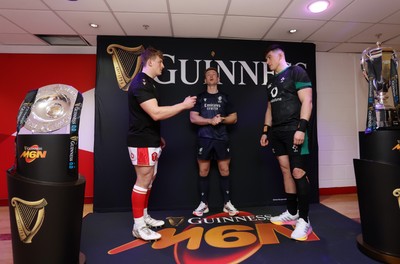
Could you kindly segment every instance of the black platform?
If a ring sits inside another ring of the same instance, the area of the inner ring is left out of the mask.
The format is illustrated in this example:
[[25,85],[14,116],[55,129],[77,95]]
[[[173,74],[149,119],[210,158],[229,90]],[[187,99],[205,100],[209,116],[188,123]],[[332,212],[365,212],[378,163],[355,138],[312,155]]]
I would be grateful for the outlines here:
[[[22,264],[29,263],[33,264],[54,263],[61,264],[84,263],[84,255],[80,253],[80,243],[84,193],[86,180],[81,176],[76,182],[56,183],[35,181],[18,175],[13,175],[8,172],[7,174],[9,201],[18,198],[28,202],[37,201],[42,199],[47,202],[43,209],[43,222],[30,242],[21,240],[19,227],[17,221],[21,221],[21,215],[16,216],[15,208],[10,204],[10,222],[12,238],[13,259],[15,264]],[[33,224],[28,227],[34,229]]]
[[357,238],[357,243],[360,251],[372,258],[385,263],[400,263],[400,246],[399,242],[400,232],[400,201],[399,197],[400,189],[400,130],[382,130],[367,134],[360,132],[359,136],[360,146],[360,159],[354,159],[354,164],[359,204],[362,233]]

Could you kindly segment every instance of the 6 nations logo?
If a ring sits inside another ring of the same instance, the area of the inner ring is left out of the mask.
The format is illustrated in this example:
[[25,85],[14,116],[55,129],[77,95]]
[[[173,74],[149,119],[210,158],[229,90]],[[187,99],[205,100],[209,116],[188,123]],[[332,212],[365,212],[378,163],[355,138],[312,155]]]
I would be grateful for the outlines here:
[[[238,216],[230,216],[225,213],[219,213],[202,218],[200,217],[194,217],[188,218],[186,222],[184,217],[167,217],[166,219],[169,226],[157,231],[162,235],[161,239],[152,243],[138,239],[132,241],[107,251],[109,255],[115,255],[138,247],[147,245],[156,250],[161,250],[173,247],[175,263],[206,263],[210,264],[229,263],[239,263],[249,258],[264,246],[276,244],[280,244],[284,240],[291,240],[290,236],[294,228],[293,226],[280,226],[272,224],[269,220],[272,215],[266,214],[254,214],[241,210]],[[314,232],[308,236],[307,242],[316,241],[320,240]]]
[[27,146],[24,147],[24,151],[21,153],[20,158],[24,158],[26,163],[31,163],[35,160],[39,158],[43,158],[42,159],[46,158],[47,152],[46,150],[43,150],[43,148],[37,145],[33,145],[29,147]]

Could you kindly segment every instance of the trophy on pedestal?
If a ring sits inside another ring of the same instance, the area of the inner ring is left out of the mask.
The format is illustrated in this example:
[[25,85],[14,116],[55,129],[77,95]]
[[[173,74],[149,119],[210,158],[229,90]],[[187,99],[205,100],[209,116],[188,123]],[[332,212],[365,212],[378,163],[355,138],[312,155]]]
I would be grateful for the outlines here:
[[[398,61],[396,51],[389,47],[382,47],[381,43],[377,42],[377,47],[373,48],[368,48],[363,51],[361,61],[361,68],[365,77],[368,82],[368,100],[367,127],[365,133],[370,133],[379,129],[400,129],[399,111],[400,107],[399,100],[398,71]],[[390,92],[391,91],[393,105],[389,104]]]
[[[368,84],[368,103],[367,126],[365,132],[359,132],[359,152],[360,158],[353,160],[357,189],[357,194],[360,214],[361,232],[357,237],[357,245],[360,251],[370,257],[384,263],[400,263],[400,249],[399,245],[400,229],[399,199],[400,181],[399,175],[400,167],[400,157],[397,145],[400,139],[399,110],[398,65],[396,53],[392,48],[384,47],[378,42],[377,47],[365,49],[362,54],[361,67]],[[384,224],[381,223],[384,218]]]
[[[78,172],[78,140],[80,115],[83,103],[83,96],[72,86],[61,84],[51,84],[29,92],[21,104],[17,118],[16,153],[16,160],[14,166],[7,172],[8,188],[13,254],[13,260],[15,264],[24,263],[43,263],[44,259],[48,263],[79,263],[84,256],[80,251],[80,245],[81,229],[84,195],[86,181]],[[51,250],[47,249],[51,244]]]

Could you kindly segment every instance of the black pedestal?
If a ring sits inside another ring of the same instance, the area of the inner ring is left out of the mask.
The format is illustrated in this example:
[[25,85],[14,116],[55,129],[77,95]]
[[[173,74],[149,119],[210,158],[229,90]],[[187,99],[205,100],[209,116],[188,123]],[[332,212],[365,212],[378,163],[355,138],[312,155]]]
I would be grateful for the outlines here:
[[[400,165],[400,130],[379,130],[373,132],[369,134],[365,134],[364,132],[359,132],[360,159],[369,160],[392,164],[396,165]],[[399,175],[400,178],[400,172]]]
[[[17,174],[13,175],[7,172],[9,203],[13,254],[14,264],[36,263],[41,264],[45,263],[70,264],[84,263],[84,257],[80,252],[81,227],[82,221],[83,207],[85,184],[86,182],[84,178],[80,176],[77,181],[60,183],[35,181],[21,176]],[[38,211],[42,208],[41,215],[42,223],[40,227],[35,229],[35,224],[38,224]],[[32,231],[37,233],[30,239],[21,239],[28,233]],[[21,208],[17,210],[15,204],[22,200]],[[45,201],[40,205],[32,205],[40,200]],[[32,223],[28,224],[30,218]]]
[[400,202],[399,198],[400,188],[400,151],[397,147],[400,141],[400,131],[396,130],[390,131],[375,131],[371,134],[360,133],[360,155],[361,159],[354,159],[354,164],[359,204],[362,234],[357,237],[357,243],[360,251],[372,258],[387,263],[400,263],[400,246],[399,242],[400,232]]

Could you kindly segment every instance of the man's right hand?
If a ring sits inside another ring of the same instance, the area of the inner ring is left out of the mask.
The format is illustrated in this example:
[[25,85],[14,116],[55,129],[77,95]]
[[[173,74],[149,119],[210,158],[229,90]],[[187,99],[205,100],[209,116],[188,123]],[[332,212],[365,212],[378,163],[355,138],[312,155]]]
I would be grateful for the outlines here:
[[269,143],[268,138],[266,134],[262,134],[261,138],[260,139],[260,145],[263,147],[267,146]]
[[188,96],[188,98],[187,96],[183,102],[182,102],[184,106],[184,109],[189,109],[193,108],[196,102],[197,96]]

